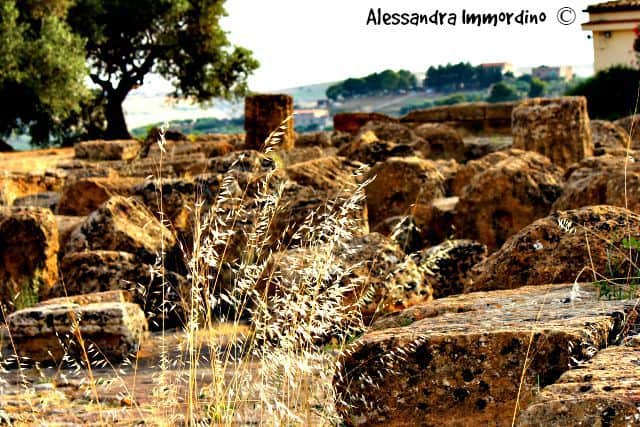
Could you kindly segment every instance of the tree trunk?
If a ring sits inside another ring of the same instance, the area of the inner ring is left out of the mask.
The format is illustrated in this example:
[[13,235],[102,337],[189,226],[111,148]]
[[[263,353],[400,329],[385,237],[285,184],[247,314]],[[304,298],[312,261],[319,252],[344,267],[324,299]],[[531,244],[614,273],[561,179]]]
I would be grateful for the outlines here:
[[117,93],[108,93],[105,110],[105,114],[107,122],[107,128],[104,135],[104,139],[110,140],[123,139],[132,139],[131,135],[128,130],[126,123],[122,106],[125,97]]

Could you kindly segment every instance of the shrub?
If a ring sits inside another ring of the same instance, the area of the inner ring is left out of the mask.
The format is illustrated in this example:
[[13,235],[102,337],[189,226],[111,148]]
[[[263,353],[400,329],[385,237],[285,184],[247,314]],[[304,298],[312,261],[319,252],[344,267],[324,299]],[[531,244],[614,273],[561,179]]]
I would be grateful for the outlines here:
[[616,66],[599,72],[594,76],[580,83],[566,92],[567,95],[576,96],[586,96],[588,103],[588,108],[590,116],[597,119],[612,120],[630,115],[635,112],[638,93],[638,86],[640,82],[640,70],[622,66]]

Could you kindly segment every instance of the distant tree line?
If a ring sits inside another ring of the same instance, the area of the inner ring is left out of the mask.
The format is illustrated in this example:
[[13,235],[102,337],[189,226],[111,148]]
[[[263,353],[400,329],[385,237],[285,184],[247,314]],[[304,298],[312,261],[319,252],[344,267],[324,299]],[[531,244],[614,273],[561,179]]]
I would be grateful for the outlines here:
[[500,82],[503,78],[502,69],[499,67],[473,66],[469,63],[459,62],[461,63],[442,65],[436,67],[432,66],[427,69],[424,85],[427,88],[445,92],[451,92],[461,90],[470,90],[485,89],[496,83]]
[[327,90],[326,94],[329,99],[334,100],[341,98],[352,98],[357,96],[396,93],[403,91],[413,90],[418,87],[418,81],[415,75],[407,70],[402,70],[396,71],[390,70],[386,70],[379,73],[374,73],[362,78],[350,78],[340,83],[330,86]]

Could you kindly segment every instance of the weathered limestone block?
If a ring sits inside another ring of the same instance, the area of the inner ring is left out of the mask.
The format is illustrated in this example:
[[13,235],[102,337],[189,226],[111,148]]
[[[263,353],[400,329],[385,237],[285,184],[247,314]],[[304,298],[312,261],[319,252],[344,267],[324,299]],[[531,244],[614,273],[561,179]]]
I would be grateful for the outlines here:
[[81,223],[86,217],[74,216],[68,216],[56,215],[55,218],[58,230],[59,242],[59,247],[62,251],[65,247],[72,233]]
[[614,124],[618,125],[628,133],[631,137],[631,149],[640,149],[640,133],[639,129],[640,121],[640,115],[636,114],[615,121]]
[[536,153],[528,152],[516,157],[508,157],[490,167],[483,172],[474,176],[470,183],[462,189],[455,219],[459,237],[476,240],[486,245],[490,251],[496,250],[511,236],[537,219],[548,215],[552,205],[562,192],[563,186],[562,170],[553,164],[545,157]]
[[87,178],[68,181],[63,190],[59,204],[57,213],[60,215],[73,216],[85,216],[97,209],[113,195],[129,196],[133,194],[133,187],[144,181],[140,178],[119,178]]
[[61,193],[56,191],[54,192],[43,192],[20,197],[14,199],[13,204],[14,207],[33,207],[50,209],[52,212],[56,212],[59,203],[61,198]]
[[368,173],[369,178],[376,178],[366,187],[367,203],[369,214],[369,222],[372,228],[389,217],[413,214],[418,226],[422,226],[421,218],[423,211],[430,211],[430,204],[433,199],[444,196],[444,178],[433,161],[413,157],[411,158],[391,158],[381,163],[376,164]]
[[306,147],[296,147],[290,150],[284,150],[276,149],[271,152],[274,158],[282,160],[282,165],[286,167],[305,162],[320,159],[325,157],[334,156],[338,150],[333,147],[328,147],[328,148],[316,146],[310,146]]
[[418,142],[419,137],[408,125],[387,121],[370,121],[360,128],[359,134],[362,134],[367,132],[371,132],[381,141],[393,142],[397,144],[412,145]]
[[538,427],[571,425],[592,426],[615,426],[624,427],[640,424],[640,355],[640,347],[636,346],[615,346],[602,350],[588,362],[564,373],[557,382],[544,388],[542,391],[526,409],[520,413],[515,426],[521,427]]
[[627,208],[636,213],[640,213],[640,164],[629,160],[625,165],[625,157],[602,157],[603,161],[591,163],[589,158],[577,165],[575,170],[569,176],[562,195],[556,200],[553,206],[553,210],[562,210],[575,209],[586,206],[601,205],[608,205]]
[[115,302],[122,303],[133,302],[133,297],[129,292],[124,290],[112,290],[110,291],[98,292],[94,293],[73,295],[67,295],[59,297],[47,299],[38,303],[36,307],[55,305],[67,305],[71,304],[84,305],[99,303],[111,303]]
[[450,188],[453,194],[458,196],[462,193],[462,189],[472,181],[473,177],[487,170],[501,161],[513,156],[522,156],[527,152],[520,150],[509,150],[507,151],[498,151],[487,155],[475,160],[470,161],[461,167],[452,180]]
[[414,148],[406,144],[401,144],[391,141],[379,139],[377,135],[371,131],[368,131],[360,133],[351,141],[343,145],[338,151],[338,155],[350,159],[348,160],[356,161],[371,165],[384,161],[392,157],[410,157],[415,156]]
[[640,216],[623,208],[608,206],[592,206],[574,210],[557,212],[536,221],[508,239],[502,248],[474,267],[472,274],[472,282],[465,288],[466,292],[516,288],[525,285],[542,285],[550,283],[564,283],[579,280],[592,280],[594,276],[601,278],[615,279],[622,278],[625,283],[630,266],[628,256],[636,257],[638,249],[625,249],[623,241],[627,236],[640,236]]
[[426,123],[415,128],[416,135],[424,140],[426,144],[416,144],[415,148],[420,152],[423,157],[431,159],[453,159],[457,161],[464,161],[466,149],[462,138],[456,130],[446,125],[437,123]]
[[299,184],[305,186],[309,186],[319,190],[340,190],[355,187],[357,180],[355,174],[362,165],[337,156],[329,156],[292,165],[286,168],[286,172],[290,179]]
[[[431,289],[424,281],[421,273],[412,259],[406,255],[394,241],[377,233],[372,233],[367,235],[349,240],[340,245],[327,255],[322,246],[318,250],[304,249],[296,249],[276,254],[269,269],[268,280],[265,284],[271,294],[277,294],[280,289],[290,290],[293,283],[299,284],[307,278],[307,283],[316,281],[318,261],[319,256],[323,258],[332,257],[331,261],[324,266],[327,271],[322,273],[323,280],[338,281],[343,289],[347,290],[344,300],[335,301],[349,310],[357,310],[367,325],[373,319],[387,313],[399,310],[417,303],[431,300]],[[322,286],[325,290],[330,283]]]
[[630,146],[631,143],[629,135],[626,130],[620,126],[608,121],[600,120],[591,120],[590,125],[595,155],[601,155],[611,151],[623,150]]
[[469,240],[448,240],[441,244],[425,249],[413,255],[417,265],[423,272],[433,291],[434,299],[463,293],[465,285],[469,281],[468,274],[472,267],[486,258],[487,248],[480,243]]
[[58,363],[67,358],[84,360],[80,337],[84,343],[88,356],[95,362],[100,362],[104,355],[109,362],[120,362],[136,351],[148,328],[146,319],[142,310],[137,304],[117,302],[106,302],[83,305],[62,303],[29,308],[11,314],[7,319],[7,327],[12,337],[18,356],[35,362]]
[[378,113],[337,113],[333,119],[335,131],[346,132],[355,135],[359,133],[361,128],[367,123],[372,121],[377,122],[384,122],[397,123],[399,120],[386,115]]
[[10,173],[0,173],[0,206],[11,206],[15,200],[24,197],[41,193],[52,192],[56,192],[61,190],[63,185],[63,180],[59,177],[43,175]]
[[171,231],[159,222],[147,208],[137,200],[120,196],[113,196],[98,209],[90,214],[72,233],[65,249],[65,254],[90,250],[112,250],[128,252],[153,265],[157,256],[172,249],[176,242],[175,237]]
[[[68,296],[78,299],[83,295],[107,295],[111,292],[124,292],[128,297],[127,301],[133,301],[142,307],[153,327],[160,325],[163,316],[166,326],[175,325],[184,318],[185,308],[182,303],[187,300],[189,293],[186,287],[186,280],[180,275],[165,270],[164,276],[160,271],[154,272],[151,265],[141,263],[137,257],[127,252],[97,250],[67,254],[60,262],[60,271],[64,281],[55,289],[54,296],[62,298]],[[163,308],[163,293],[165,303]]]
[[593,147],[586,97],[563,97],[562,98],[548,99],[537,98],[524,101],[513,110],[512,130],[514,138],[514,148],[534,151],[546,156],[555,164],[561,167],[566,167],[586,157],[593,155]]
[[265,143],[271,133],[280,128],[285,120],[289,118],[283,133],[279,138],[278,146],[283,149],[290,149],[294,147],[295,143],[295,137],[293,117],[293,99],[291,96],[282,94],[271,94],[269,95],[254,95],[245,98],[245,126],[246,134],[245,147],[248,149],[263,150]]
[[48,295],[58,279],[58,264],[57,257],[59,249],[58,230],[55,219],[50,210],[41,208],[15,208],[4,211],[0,209],[0,302],[4,305],[11,305],[18,309],[30,306]]
[[573,286],[569,284],[521,288],[517,290],[472,294],[446,298],[418,305],[380,320],[348,349],[334,378],[338,409],[348,426],[398,426],[415,425],[417,419],[423,425],[453,426],[478,425],[511,425],[518,394],[520,407],[525,408],[532,400],[537,389],[552,384],[572,366],[591,357],[594,351],[619,341],[626,319],[632,320],[637,314],[637,301],[598,301],[596,288],[584,285],[581,300],[570,301]]
[[141,147],[141,143],[136,140],[95,140],[80,142],[74,146],[75,158],[80,159],[85,159],[94,161],[107,160],[129,160],[136,157]]

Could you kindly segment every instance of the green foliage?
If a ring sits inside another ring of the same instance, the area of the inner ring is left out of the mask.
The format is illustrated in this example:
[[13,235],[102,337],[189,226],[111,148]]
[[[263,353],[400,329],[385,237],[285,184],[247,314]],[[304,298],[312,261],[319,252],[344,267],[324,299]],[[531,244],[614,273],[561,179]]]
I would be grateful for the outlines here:
[[400,109],[400,114],[403,115],[415,110],[426,109],[441,106],[453,105],[468,102],[476,102],[483,101],[485,97],[481,92],[469,92],[467,93],[457,93],[447,96],[411,105],[406,105]]
[[339,98],[351,98],[362,95],[371,95],[391,93],[416,89],[418,85],[415,75],[409,71],[405,70],[394,71],[392,70],[386,70],[380,73],[374,73],[362,78],[350,78],[342,82],[329,87],[326,94],[329,99],[335,100]]
[[0,136],[7,137],[13,132],[29,133],[35,145],[48,145],[52,142],[60,142],[69,132],[67,125],[72,116],[80,113],[82,102],[88,102],[88,94],[83,81],[87,73],[84,56],[84,43],[81,37],[73,34],[65,21],[69,2],[65,0],[20,2],[13,0],[0,0],[0,97],[3,101],[0,105]]
[[566,95],[577,96],[586,96],[588,103],[589,114],[592,118],[610,120],[630,115],[635,112],[638,89],[640,81],[640,70],[622,66],[616,66],[599,72],[594,76],[578,84],[567,91]]
[[545,92],[547,84],[541,80],[537,78],[532,78],[530,82],[530,86],[528,95],[530,98],[534,98],[543,96]]
[[512,101],[520,99],[519,95],[515,88],[505,83],[500,82],[496,84],[492,87],[487,101],[492,103],[501,102]]
[[[195,120],[179,120],[170,122],[170,128],[186,134],[192,134],[196,135],[200,134],[221,133],[239,133],[243,132],[244,121],[244,117],[229,119],[205,118],[199,118]],[[134,137],[144,139],[152,128],[161,126],[164,123],[157,123],[133,129],[132,133]]]
[[427,71],[424,86],[439,91],[453,91],[465,89],[483,89],[487,88],[493,84],[503,80],[501,69],[497,67],[485,67],[479,66],[475,67],[468,63],[461,62],[457,64],[448,64],[444,66],[430,67]]
[[92,70],[90,77],[101,89],[106,102],[105,113],[108,124],[105,137],[112,138],[128,136],[121,105],[129,91],[144,83],[144,77],[151,72],[159,73],[174,84],[174,97],[187,98],[203,103],[210,101],[213,97],[232,98],[244,95],[248,91],[247,78],[258,67],[258,63],[247,49],[231,45],[218,20],[226,14],[223,0],[78,0],[70,10],[68,21],[75,32],[87,39],[86,54]]

